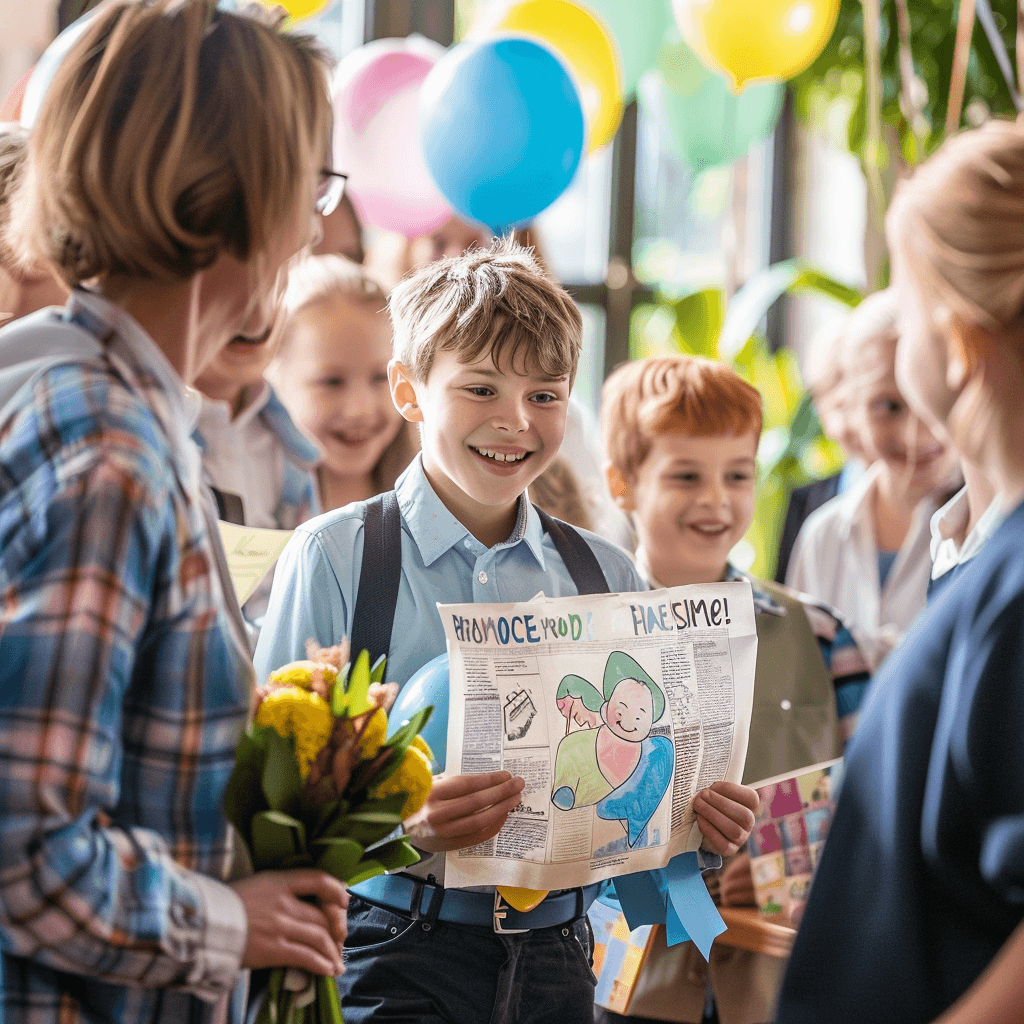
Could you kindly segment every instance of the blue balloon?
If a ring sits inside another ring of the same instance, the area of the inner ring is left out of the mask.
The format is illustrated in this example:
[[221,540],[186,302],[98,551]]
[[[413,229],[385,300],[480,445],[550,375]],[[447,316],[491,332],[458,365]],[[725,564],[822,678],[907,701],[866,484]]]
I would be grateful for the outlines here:
[[20,123],[27,128],[32,128],[37,120],[43,100],[53,79],[69,53],[73,49],[85,32],[97,10],[93,9],[85,14],[65,29],[51,42],[37,62],[27,83],[21,106]]
[[440,59],[422,84],[420,96],[420,138],[425,161],[441,193],[458,212],[497,231],[525,223],[556,200],[571,182],[584,151],[584,114],[577,90],[566,68],[551,51],[530,39],[501,37],[456,46]]
[[449,664],[448,653],[438,656],[417,670],[401,690],[389,714],[390,721],[397,724],[405,722],[424,707],[433,705],[433,711],[421,734],[430,747],[434,755],[433,769],[436,774],[445,770],[449,700]]

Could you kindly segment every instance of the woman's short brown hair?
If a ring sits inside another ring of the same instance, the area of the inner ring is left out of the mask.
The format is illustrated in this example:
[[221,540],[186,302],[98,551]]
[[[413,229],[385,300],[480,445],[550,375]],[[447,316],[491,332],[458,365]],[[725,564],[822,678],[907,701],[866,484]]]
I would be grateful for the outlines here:
[[72,287],[92,278],[141,278],[168,282],[190,278],[227,253],[243,263],[263,251],[273,236],[291,222],[299,202],[313,203],[315,184],[327,147],[331,119],[326,57],[310,37],[279,31],[279,17],[218,10],[215,0],[105,0],[53,77],[32,133],[29,167],[13,230],[27,259],[49,261]]

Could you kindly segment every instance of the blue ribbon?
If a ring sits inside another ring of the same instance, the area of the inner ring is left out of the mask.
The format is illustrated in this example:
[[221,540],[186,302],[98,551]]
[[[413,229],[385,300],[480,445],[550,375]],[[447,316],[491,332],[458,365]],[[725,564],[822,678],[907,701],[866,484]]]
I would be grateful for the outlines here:
[[[614,881],[615,896],[631,930],[646,925],[665,924],[667,945],[671,946],[686,941],[693,941],[704,957],[708,960],[713,940],[727,928],[703,881],[697,853],[684,853],[673,858],[666,867],[617,877]],[[611,903],[610,896],[602,896],[602,902]]]

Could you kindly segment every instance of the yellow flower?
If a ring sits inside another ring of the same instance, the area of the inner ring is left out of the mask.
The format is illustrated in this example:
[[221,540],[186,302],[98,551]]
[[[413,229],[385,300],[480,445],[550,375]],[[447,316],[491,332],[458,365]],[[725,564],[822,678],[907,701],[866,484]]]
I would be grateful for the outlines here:
[[271,726],[284,737],[294,736],[296,755],[303,780],[307,777],[313,761],[330,736],[334,721],[330,707],[324,699],[316,694],[295,686],[282,686],[267,694],[256,713],[256,724],[263,727]]
[[433,778],[429,759],[416,745],[409,746],[398,769],[373,792],[373,797],[380,798],[398,793],[406,793],[406,800],[400,813],[404,820],[422,807],[432,787]]
[[411,746],[423,753],[429,762],[434,761],[434,755],[429,745],[421,734],[417,734],[412,741]]
[[385,741],[388,725],[386,711],[377,708],[372,714],[360,739],[360,755],[362,759],[370,759],[376,755]]
[[322,698],[329,699],[337,677],[337,671],[331,664],[309,660],[298,660],[287,664],[276,670],[269,675],[266,686],[268,691],[283,687],[291,686],[318,693]]

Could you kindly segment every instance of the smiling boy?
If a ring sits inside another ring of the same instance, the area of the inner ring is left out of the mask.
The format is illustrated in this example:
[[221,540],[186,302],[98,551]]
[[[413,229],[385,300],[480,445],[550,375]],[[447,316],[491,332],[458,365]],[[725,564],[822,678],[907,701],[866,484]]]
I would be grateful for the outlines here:
[[[696,357],[674,356],[634,361],[616,370],[605,383],[602,395],[602,428],[610,489],[620,506],[631,515],[638,538],[637,563],[652,586],[672,586],[748,578],[753,589],[758,639],[753,705],[744,780],[750,782],[799,769],[838,755],[854,725],[868,678],[865,660],[839,615],[788,590],[745,575],[729,563],[730,551],[749,529],[754,513],[757,450],[762,426],[760,393],[725,365]],[[659,939],[640,976],[629,1008],[633,1020],[657,1019],[698,1024],[703,1018],[710,989],[722,1024],[756,1024],[769,1019],[784,962],[764,954],[713,947],[709,966],[686,946],[668,948]],[[721,876],[722,904],[752,904],[754,895],[748,857],[743,853],[728,863]],[[602,1024],[623,1018],[604,1011]]]
[[[503,602],[576,595],[582,586],[622,592],[648,589],[623,551],[593,535],[542,519],[525,490],[557,454],[564,433],[568,400],[582,345],[581,316],[567,293],[541,271],[528,251],[508,241],[426,266],[394,288],[389,303],[394,329],[394,355],[388,371],[394,403],[405,418],[420,425],[422,453],[398,480],[394,494],[400,519],[400,574],[392,607],[394,622],[388,641],[388,677],[403,684],[424,664],[446,650],[437,603]],[[381,1018],[444,1022],[553,1020],[591,1024],[594,978],[589,965],[591,946],[585,911],[597,887],[553,893],[529,913],[497,906],[495,893],[445,889],[443,853],[491,841],[519,801],[525,781],[499,771],[438,779],[424,810],[404,824],[427,858],[408,872],[364,883],[353,893],[346,946],[347,971],[339,980],[348,1023]],[[300,527],[280,560],[255,663],[260,676],[304,654],[307,637],[329,643],[360,628],[366,589],[382,589],[362,561],[377,507],[373,501],[349,505]],[[744,787],[719,782],[693,804],[708,845],[724,853],[734,851],[750,831],[757,794]]]

